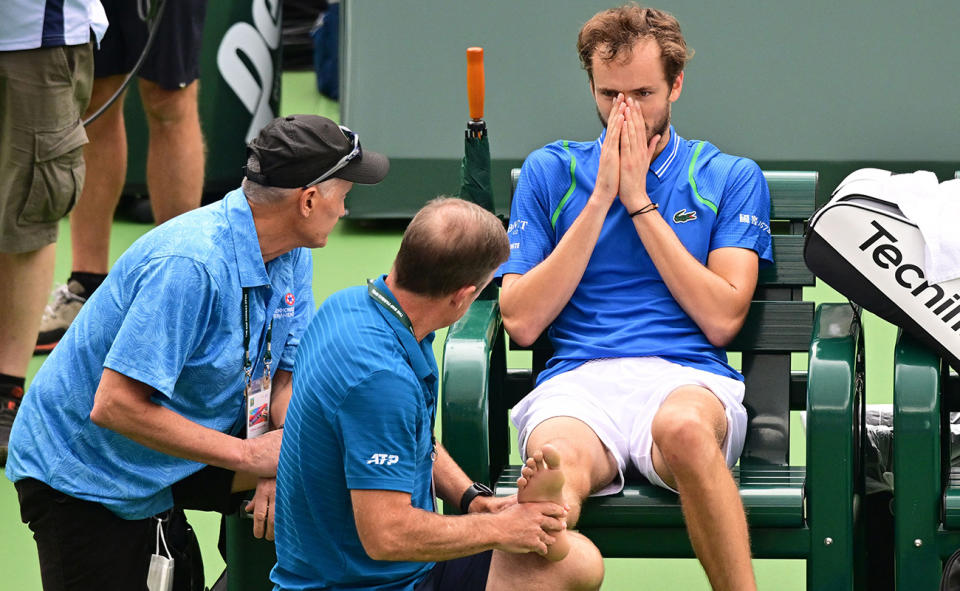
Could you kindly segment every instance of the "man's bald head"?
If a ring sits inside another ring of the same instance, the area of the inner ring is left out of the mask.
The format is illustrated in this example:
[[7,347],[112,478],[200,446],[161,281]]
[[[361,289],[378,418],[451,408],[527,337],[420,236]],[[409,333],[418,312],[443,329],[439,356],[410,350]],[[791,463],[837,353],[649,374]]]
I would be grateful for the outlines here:
[[394,275],[398,286],[415,294],[432,297],[439,297],[449,295],[464,287],[471,286],[481,287],[493,271],[509,257],[509,243],[502,222],[490,212],[475,204],[461,199],[441,197],[428,202],[415,216],[405,231],[394,265]]

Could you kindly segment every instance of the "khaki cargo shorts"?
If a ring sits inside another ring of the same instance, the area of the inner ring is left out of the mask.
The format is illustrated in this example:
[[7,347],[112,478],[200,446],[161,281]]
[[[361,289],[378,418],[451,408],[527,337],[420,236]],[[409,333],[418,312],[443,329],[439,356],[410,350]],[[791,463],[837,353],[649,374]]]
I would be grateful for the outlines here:
[[81,120],[90,100],[93,77],[93,59],[92,44],[0,52],[0,189],[0,252],[15,253],[34,251],[57,240],[58,222],[70,211],[81,192],[85,171],[82,146],[88,141]]

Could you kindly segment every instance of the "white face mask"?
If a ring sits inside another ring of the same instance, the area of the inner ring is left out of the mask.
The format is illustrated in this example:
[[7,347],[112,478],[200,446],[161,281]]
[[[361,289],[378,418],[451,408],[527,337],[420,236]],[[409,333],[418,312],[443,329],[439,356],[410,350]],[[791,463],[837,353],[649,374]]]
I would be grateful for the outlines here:
[[[167,546],[163,529],[163,520],[157,518],[157,534],[156,551],[151,556],[147,578],[147,585],[148,591],[172,591],[174,579],[174,560]],[[160,552],[160,547],[161,539],[166,556],[163,556]]]

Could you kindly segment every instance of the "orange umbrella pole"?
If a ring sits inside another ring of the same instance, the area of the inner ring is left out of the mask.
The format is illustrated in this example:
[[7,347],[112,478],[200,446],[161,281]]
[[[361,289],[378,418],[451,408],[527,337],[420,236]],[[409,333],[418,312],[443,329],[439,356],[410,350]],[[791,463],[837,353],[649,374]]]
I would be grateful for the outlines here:
[[483,57],[483,48],[477,47],[471,47],[466,50],[467,64],[467,89],[470,118],[468,125],[467,136],[479,138],[483,136],[486,130],[485,122],[483,121],[485,88]]

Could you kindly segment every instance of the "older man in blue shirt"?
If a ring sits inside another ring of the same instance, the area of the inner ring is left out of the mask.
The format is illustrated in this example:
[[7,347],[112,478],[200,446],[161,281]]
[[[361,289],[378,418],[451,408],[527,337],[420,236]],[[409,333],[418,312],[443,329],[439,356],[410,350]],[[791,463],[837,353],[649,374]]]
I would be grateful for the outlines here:
[[354,182],[377,183],[387,174],[387,158],[373,152],[362,152],[357,134],[317,115],[300,115],[273,120],[250,145],[243,186],[213,205],[182,215],[143,236],[121,257],[103,285],[87,304],[34,380],[13,426],[7,475],[16,484],[23,518],[36,534],[44,589],[128,589],[144,587],[159,521],[152,518],[176,505],[176,484],[194,476],[207,466],[219,467],[218,486],[202,494],[214,497],[227,495],[230,479],[235,490],[258,487],[254,501],[255,533],[272,538],[272,499],[283,423],[291,389],[291,374],[296,347],[313,311],[311,248],[321,247],[344,210],[344,198]]

